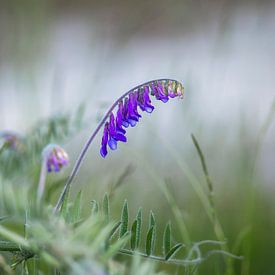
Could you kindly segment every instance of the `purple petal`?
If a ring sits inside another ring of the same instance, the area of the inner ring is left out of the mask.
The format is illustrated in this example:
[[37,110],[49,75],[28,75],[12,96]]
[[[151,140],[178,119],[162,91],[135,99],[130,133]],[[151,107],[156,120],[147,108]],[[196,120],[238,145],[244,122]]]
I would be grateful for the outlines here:
[[132,127],[136,126],[136,125],[138,121],[139,120],[134,119],[136,118],[131,119],[133,118],[129,118],[128,121],[131,126]]
[[107,146],[105,145],[106,146],[102,146],[100,150],[100,153],[103,158],[105,158],[108,152],[107,151]]
[[127,140],[126,136],[122,135],[124,134],[118,133],[117,133],[115,137],[115,138],[117,141],[126,142]]
[[151,105],[146,105],[145,107],[145,111],[148,113],[152,113],[154,109],[155,108]]
[[105,124],[103,135],[101,144],[104,145],[106,145],[108,141],[109,130],[108,127],[109,129],[108,125],[109,125],[107,121]]
[[114,116],[112,112],[110,116],[109,128],[109,132],[111,136],[115,136],[116,134],[116,132],[115,121]]
[[108,142],[108,144],[111,150],[116,150],[117,148],[117,141],[112,137],[111,136]]
[[158,81],[158,87],[157,87],[159,98],[162,102],[166,103],[169,99],[169,98],[165,93],[163,86],[160,81],[159,83]]
[[124,120],[123,119],[122,124],[125,128],[128,128],[129,124],[128,121]]
[[151,113],[153,113],[151,112],[155,109],[154,108],[151,104],[151,100],[149,94],[149,87],[145,86],[147,87],[144,87],[143,99],[144,101],[144,108],[146,112]]

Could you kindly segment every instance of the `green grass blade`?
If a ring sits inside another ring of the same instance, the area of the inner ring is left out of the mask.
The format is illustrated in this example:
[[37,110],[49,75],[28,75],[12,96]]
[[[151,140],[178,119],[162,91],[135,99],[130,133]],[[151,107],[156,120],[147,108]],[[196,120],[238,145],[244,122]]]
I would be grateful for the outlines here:
[[82,195],[82,191],[79,191],[76,197],[72,210],[71,214],[72,218],[71,217],[71,222],[74,223],[78,222],[80,220],[81,210],[81,203]]
[[147,234],[146,241],[146,252],[147,256],[150,256],[153,252],[154,248],[154,244],[155,240],[154,241],[155,235],[155,228],[153,225],[149,230]]
[[166,255],[167,255],[171,248],[171,227],[170,223],[168,223],[165,228],[164,234],[163,237],[163,254]]
[[116,223],[112,229],[109,235],[108,241],[109,240],[110,241],[116,233],[120,226],[121,226],[121,222],[120,221]]
[[122,210],[121,217],[121,221],[120,234],[120,238],[122,238],[127,231],[128,229],[128,223],[129,217],[128,208],[128,204],[127,200],[125,200]]
[[172,257],[182,248],[183,244],[179,243],[177,244],[173,247],[172,247],[168,253],[166,254],[165,259],[167,261]]
[[142,219],[142,210],[143,209],[139,208],[136,219],[137,221],[136,236],[136,248],[138,248],[140,243],[141,235]]
[[109,202],[109,198],[107,193],[105,193],[103,200],[103,213],[105,220],[106,223],[108,223],[110,219],[110,211]]
[[136,249],[137,245],[137,220],[135,220],[132,226],[131,231],[131,249],[134,250]]
[[91,201],[92,205],[92,210],[91,211],[92,215],[94,215],[98,214],[99,209],[99,205],[98,205],[97,201],[93,200]]
[[63,203],[62,202],[60,213],[62,217],[66,220],[68,212],[68,208],[69,206],[68,204],[69,200],[69,196],[70,190],[68,189],[65,195]]
[[149,228],[153,227],[153,225],[154,227],[156,223],[154,214],[151,210],[150,213],[149,224]]

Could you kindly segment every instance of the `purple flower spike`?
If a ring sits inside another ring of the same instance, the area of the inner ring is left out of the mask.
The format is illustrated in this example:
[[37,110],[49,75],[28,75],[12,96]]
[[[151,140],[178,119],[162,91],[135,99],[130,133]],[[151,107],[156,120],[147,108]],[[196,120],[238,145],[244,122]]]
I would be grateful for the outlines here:
[[[129,125],[133,127],[137,125],[141,117],[138,108],[142,111],[149,113],[153,113],[154,107],[151,103],[150,95],[154,96],[158,100],[160,100],[165,103],[171,98],[183,96],[183,88],[182,84],[175,80],[165,79],[161,79],[148,82],[129,91],[117,100],[105,117],[102,123],[109,119],[105,124],[100,151],[101,155],[105,158],[107,154],[107,146],[108,144],[111,150],[117,150],[117,142],[127,142],[126,131],[124,128],[128,128]],[[117,106],[118,108],[115,116],[113,113],[113,109]]]
[[69,161],[69,159],[68,155],[65,150],[58,145],[53,144],[49,144],[43,151],[42,156],[43,154],[43,158],[45,158],[48,172],[53,172],[51,171],[58,172],[63,168],[63,167],[68,165]]

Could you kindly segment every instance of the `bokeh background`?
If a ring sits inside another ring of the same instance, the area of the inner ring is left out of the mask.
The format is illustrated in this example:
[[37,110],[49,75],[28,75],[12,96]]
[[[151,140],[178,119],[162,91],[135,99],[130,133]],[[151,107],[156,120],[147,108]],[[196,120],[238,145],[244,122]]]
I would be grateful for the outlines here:
[[[122,144],[104,160],[99,155],[100,136],[96,139],[80,172],[74,190],[84,189],[87,205],[92,198],[99,199],[130,165],[131,169],[122,185],[114,197],[113,203],[118,212],[125,198],[130,201],[130,208],[134,214],[140,205],[148,212],[152,208],[160,222],[159,231],[163,230],[166,221],[171,220],[175,224],[174,234],[180,238],[171,208],[159,186],[166,181],[181,211],[192,240],[216,239],[213,228],[187,175],[191,173],[205,185],[200,162],[189,134],[194,133],[203,149],[214,187],[216,208],[231,250],[238,255],[244,255],[245,259],[234,264],[236,274],[275,274],[275,202],[275,148],[273,115],[275,111],[275,3],[271,1],[163,1],[71,1],[36,0],[19,1],[0,1],[0,129],[15,131],[23,135],[29,131],[34,124],[55,114],[74,112],[81,104],[85,105],[85,127],[64,144],[71,156],[72,164],[85,141],[104,113],[116,98],[132,87],[149,80],[164,77],[177,79],[185,83],[185,100],[172,100],[166,104],[155,102],[156,110],[150,115],[144,114],[140,124],[127,132],[129,143]],[[223,257],[212,258],[199,269],[202,274],[210,274],[223,268]]]

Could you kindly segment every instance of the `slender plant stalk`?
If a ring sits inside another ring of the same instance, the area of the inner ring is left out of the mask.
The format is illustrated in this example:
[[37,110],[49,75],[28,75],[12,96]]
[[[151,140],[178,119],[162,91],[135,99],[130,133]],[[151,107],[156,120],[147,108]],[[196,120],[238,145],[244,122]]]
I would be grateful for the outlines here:
[[45,157],[43,156],[42,162],[41,165],[40,177],[37,192],[37,205],[39,205],[41,200],[42,199],[45,188],[47,172],[47,161]]
[[[167,149],[169,149],[171,155],[174,157],[180,168],[184,173],[189,181],[194,190],[197,194],[205,210],[207,215],[213,226],[213,228],[218,240],[222,242],[226,240],[220,221],[213,217],[213,208],[209,200],[209,196],[206,195],[202,186],[200,182],[197,178],[193,173],[188,165],[182,158],[172,145],[165,140],[165,139],[158,136],[155,137],[160,138],[162,142]],[[229,251],[229,249],[226,243],[222,243],[221,248],[227,251]],[[231,272],[231,270],[229,267],[229,271]]]
[[[204,156],[204,155],[196,138],[192,133],[191,136],[191,137],[195,147],[198,153],[201,163],[202,167],[205,177],[207,185],[209,192],[209,201],[213,209],[214,209],[214,199],[213,188],[213,184],[211,178],[210,178],[208,170]],[[215,212],[213,212],[213,215],[215,215]]]
[[54,209],[54,213],[57,213],[61,207],[63,203],[65,196],[68,191],[73,180],[77,174],[83,161],[90,146],[96,136],[100,130],[107,120],[110,114],[118,104],[123,99],[134,90],[138,89],[140,87],[150,84],[151,82],[158,81],[168,80],[172,81],[176,81],[177,80],[169,79],[159,79],[155,80],[152,80],[137,86],[131,89],[125,93],[119,98],[114,103],[107,112],[95,130],[89,138],[83,147],[77,159],[70,175],[67,180],[59,198],[56,205]]
[[[209,193],[208,197],[212,212],[212,222],[216,235],[220,241],[226,240],[225,239],[225,235],[221,224],[217,216],[216,210],[215,207],[213,189],[213,184],[208,172],[208,170],[205,159],[204,155],[196,138],[192,133],[191,137],[200,159],[203,171],[207,185],[209,192]],[[227,274],[233,274],[233,270],[231,258],[227,258],[226,260],[228,268]],[[221,246],[224,250],[229,251],[229,247],[226,243],[222,243]]]

